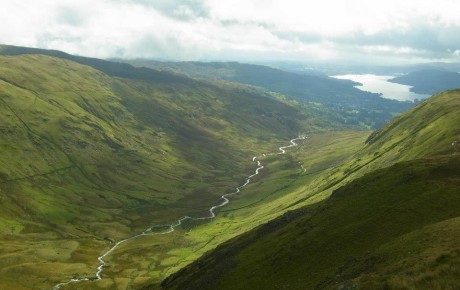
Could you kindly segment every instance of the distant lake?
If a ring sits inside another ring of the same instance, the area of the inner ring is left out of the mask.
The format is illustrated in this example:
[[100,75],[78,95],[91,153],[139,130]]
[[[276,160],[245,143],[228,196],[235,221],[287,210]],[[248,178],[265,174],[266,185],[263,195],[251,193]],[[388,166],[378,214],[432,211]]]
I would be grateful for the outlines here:
[[429,95],[421,94],[410,92],[410,86],[394,83],[388,82],[389,79],[394,78],[394,76],[383,75],[361,74],[357,74],[355,75],[351,74],[349,75],[344,75],[330,76],[335,78],[351,80],[362,84],[361,86],[357,84],[357,88],[366,91],[374,93],[381,93],[383,98],[391,99],[395,99],[401,101],[413,101],[416,99],[424,99],[429,97]]

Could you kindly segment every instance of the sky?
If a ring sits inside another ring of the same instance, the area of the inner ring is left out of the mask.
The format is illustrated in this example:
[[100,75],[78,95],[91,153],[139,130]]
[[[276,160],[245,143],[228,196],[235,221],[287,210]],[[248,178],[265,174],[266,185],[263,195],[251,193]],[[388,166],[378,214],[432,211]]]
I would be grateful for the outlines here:
[[399,64],[437,61],[460,62],[460,1],[456,0],[291,0],[42,0],[2,0],[0,35],[0,43],[14,45],[63,50],[69,53],[102,58],[145,58],[165,60],[214,60],[259,61],[296,61],[349,62],[387,64]]

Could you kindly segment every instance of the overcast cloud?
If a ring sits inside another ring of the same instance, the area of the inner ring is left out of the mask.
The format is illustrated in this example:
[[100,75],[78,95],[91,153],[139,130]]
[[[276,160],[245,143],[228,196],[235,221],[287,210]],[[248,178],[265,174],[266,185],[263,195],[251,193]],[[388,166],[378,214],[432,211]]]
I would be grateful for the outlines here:
[[283,0],[83,0],[3,0],[0,15],[0,43],[62,50],[75,54],[106,58],[110,57],[171,59],[180,60],[288,60],[309,61],[314,60],[337,61],[343,60],[383,62],[460,61],[460,2],[456,0],[390,0],[380,1],[358,0],[323,0],[319,1]]

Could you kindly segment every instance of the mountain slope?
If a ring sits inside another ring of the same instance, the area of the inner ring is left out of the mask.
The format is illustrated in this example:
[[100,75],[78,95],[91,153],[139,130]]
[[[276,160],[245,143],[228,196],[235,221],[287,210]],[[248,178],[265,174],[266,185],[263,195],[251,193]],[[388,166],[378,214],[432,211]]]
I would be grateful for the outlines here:
[[[355,154],[353,159],[323,175],[321,184],[329,184],[318,191],[318,195],[323,195],[322,201],[293,210],[274,220],[224,244],[162,282],[163,289],[408,289],[454,289],[458,282],[459,247],[460,177],[460,156],[452,142],[460,139],[459,121],[460,101],[460,90],[440,93],[392,121],[369,138],[365,147]],[[327,191],[334,189],[330,198],[324,200]]]
[[[452,266],[441,273],[436,273],[438,268],[444,268],[441,263],[435,263],[445,255],[455,263],[460,263],[458,236],[453,242],[457,246],[451,249],[446,247],[434,249],[426,256],[421,253],[429,249],[429,240],[407,245],[405,236],[413,235],[430,225],[437,227],[437,223],[458,217],[460,197],[458,193],[460,168],[460,158],[439,161],[407,162],[368,175],[336,191],[330,199],[322,203],[286,214],[282,217],[217,249],[165,281],[163,285],[165,289],[336,289],[344,286],[371,289],[392,289],[402,285],[426,289],[435,281],[439,281],[440,285],[455,286],[458,269]],[[424,261],[434,263],[425,270],[421,262],[411,262],[421,268],[409,268],[412,272],[407,278],[390,271],[403,265],[404,259],[417,260],[407,252],[414,252]],[[448,237],[449,231],[442,231],[431,239],[441,240]],[[362,284],[353,280],[364,274],[368,281]],[[431,273],[430,280],[423,279]],[[445,279],[444,275],[449,275],[450,279]],[[457,222],[455,231],[459,230]],[[387,280],[385,276],[393,278]]]
[[17,55],[36,54],[45,55],[69,60],[83,65],[87,65],[108,75],[114,77],[118,77],[136,80],[140,80],[175,84],[173,83],[191,83],[191,79],[180,75],[163,72],[152,69],[142,68],[136,68],[128,64],[87,57],[71,55],[61,51],[24,47],[5,45],[0,45],[0,55],[9,55],[13,56]]
[[409,73],[409,74],[397,77],[388,81],[392,82],[412,86],[410,90],[416,93],[425,94],[434,94],[445,90],[454,89],[460,88],[460,73],[451,71],[438,70],[434,69],[426,69]]
[[272,148],[275,144],[310,128],[304,126],[307,116],[293,107],[247,87],[227,84],[217,85],[164,73],[170,79],[177,80],[172,84],[168,81],[113,77],[91,67],[65,59],[36,54],[0,56],[0,128],[2,135],[0,142],[0,266],[0,289],[45,289],[70,278],[74,274],[92,276],[97,265],[96,257],[116,241],[136,234],[155,224],[170,223],[185,214],[201,214],[217,201],[221,194],[236,186],[255,168],[247,162],[257,149]]
[[[358,98],[365,98],[371,96],[372,94],[361,91],[355,88],[348,82],[324,76],[307,76],[288,72],[266,66],[258,65],[245,64],[234,62],[215,62],[211,63],[193,62],[151,62],[144,60],[138,60],[129,62],[140,67],[145,66],[170,71],[180,72],[194,77],[210,79],[222,79],[261,87],[265,87],[277,92],[311,101],[318,101],[328,103],[339,102],[344,104],[348,101],[347,98],[355,98],[354,101]],[[343,101],[338,97],[343,96]]]
[[227,63],[171,62],[159,62],[144,60],[135,60],[127,62],[139,67],[147,67],[184,74],[198,78],[221,79],[261,87],[299,101],[309,107],[313,107],[332,118],[349,126],[361,126],[365,125],[376,128],[382,125],[396,114],[410,108],[413,104],[409,102],[402,102],[382,98],[377,94],[362,91],[354,87],[352,82],[324,76],[305,75],[288,72],[266,66],[245,64],[231,62]]
[[[373,132],[366,141],[366,146],[355,153],[353,159],[345,163],[338,168],[336,172],[344,172],[344,177],[338,180],[354,179],[374,170],[390,166],[397,162],[406,161],[428,157],[434,157],[452,154],[455,149],[451,144],[460,139],[460,129],[457,124],[460,122],[460,116],[458,113],[460,109],[460,90],[442,92],[426,100],[410,110],[393,119],[380,129]],[[337,179],[332,183],[337,184]]]

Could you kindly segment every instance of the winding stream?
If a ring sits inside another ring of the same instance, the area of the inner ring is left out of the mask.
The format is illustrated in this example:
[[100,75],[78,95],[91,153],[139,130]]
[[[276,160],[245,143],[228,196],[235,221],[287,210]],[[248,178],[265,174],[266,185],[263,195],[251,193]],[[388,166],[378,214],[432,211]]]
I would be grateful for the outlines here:
[[[125,239],[121,240],[116,243],[109,249],[96,259],[100,262],[95,273],[95,277],[89,278],[73,278],[65,282],[59,283],[52,288],[53,290],[57,290],[66,285],[88,281],[97,281],[102,279],[101,275],[107,263],[104,259],[122,244],[141,237],[149,235],[160,235],[174,232],[176,227],[179,227],[185,220],[202,220],[213,219],[216,217],[215,210],[224,206],[230,202],[229,197],[240,192],[242,188],[248,185],[253,177],[259,174],[260,170],[264,168],[264,167],[258,159],[261,157],[254,156],[251,161],[257,163],[257,167],[254,173],[246,178],[245,183],[235,188],[233,192],[225,194],[221,196],[222,202],[217,205],[212,206],[208,211],[208,216],[196,217],[184,216],[180,218],[174,223],[166,226],[167,230],[163,232],[153,232],[154,228],[159,227],[156,225],[152,226],[138,234]],[[286,154],[286,149],[299,145],[294,141],[306,139],[308,137],[299,137],[290,140],[290,145],[279,147],[279,152],[264,154],[262,156],[277,155]]]

